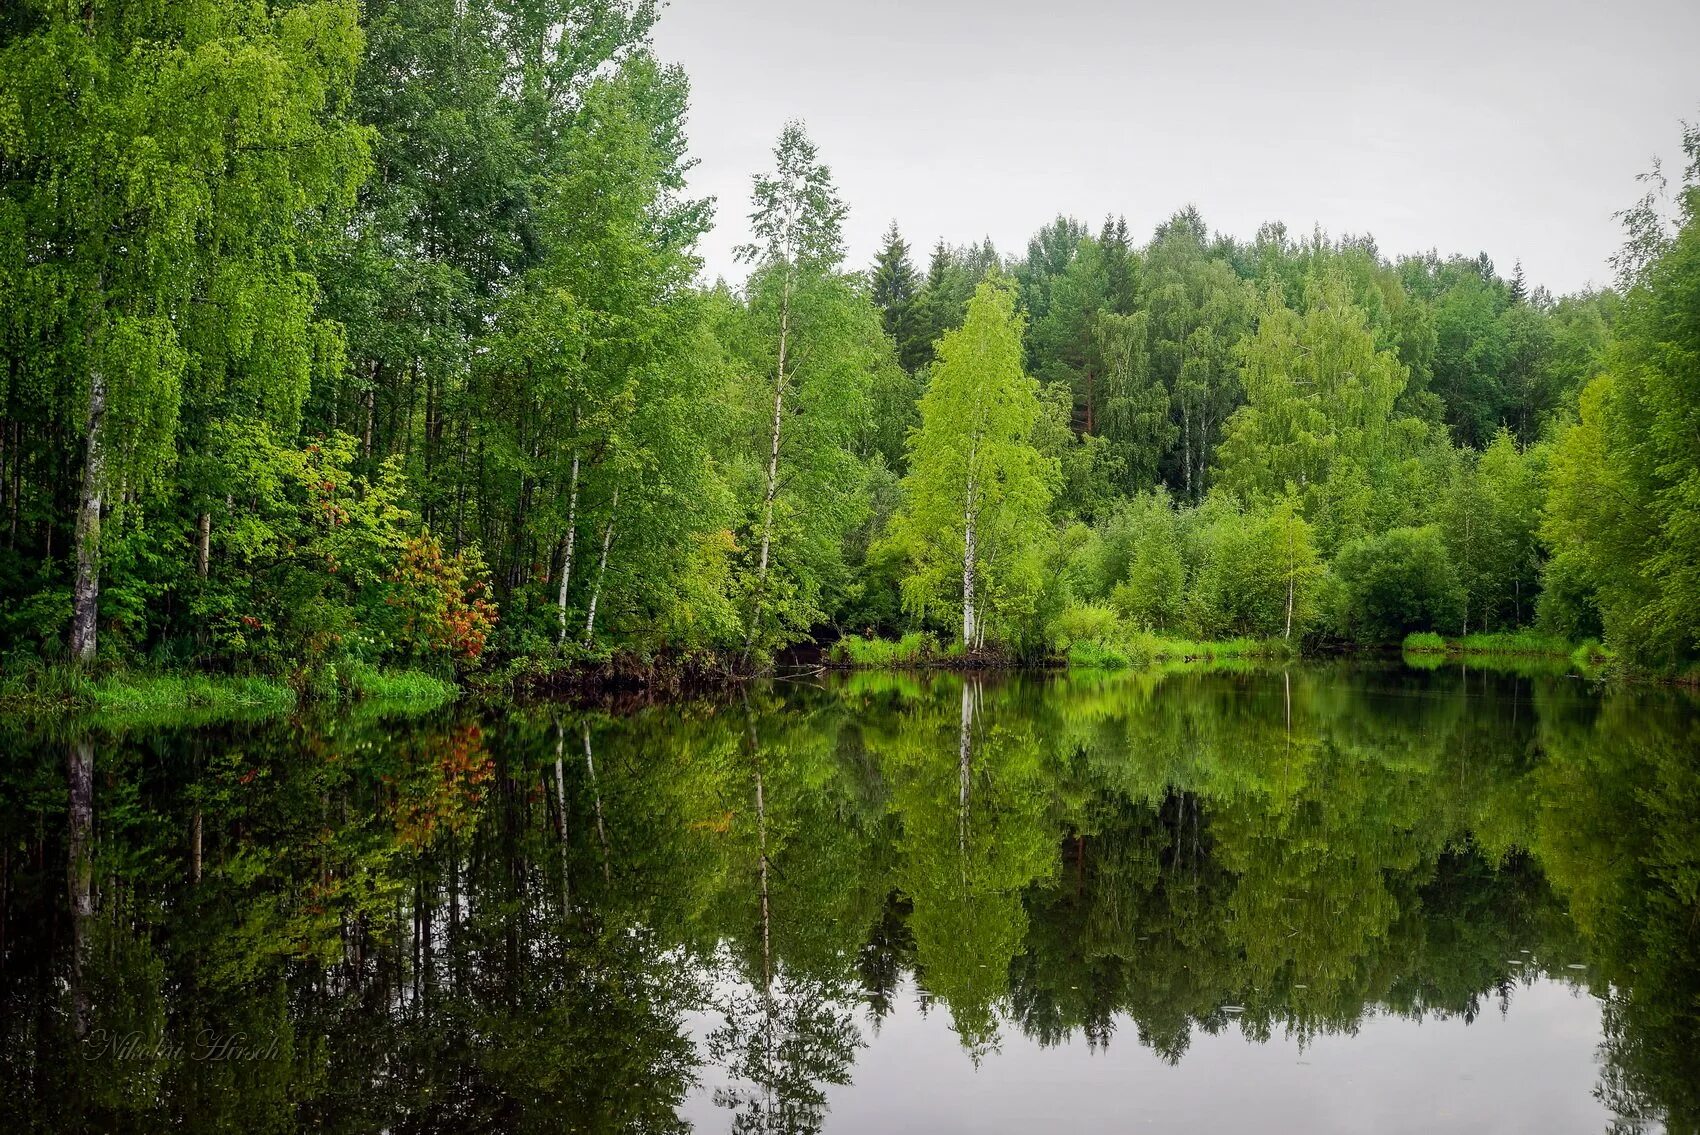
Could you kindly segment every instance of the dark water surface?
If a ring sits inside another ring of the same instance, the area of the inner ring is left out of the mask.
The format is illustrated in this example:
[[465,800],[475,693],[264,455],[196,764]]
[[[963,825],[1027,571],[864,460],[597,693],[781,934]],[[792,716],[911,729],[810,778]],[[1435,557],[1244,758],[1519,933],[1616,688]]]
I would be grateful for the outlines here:
[[715,700],[617,710],[455,708],[424,720],[355,716],[214,727],[114,721],[0,729],[4,899],[0,927],[0,1131],[961,1131],[1681,1131],[1700,1130],[1700,720],[1693,697],[1656,688],[1597,690],[1573,678],[1340,665],[1095,679],[872,675],[774,683]]

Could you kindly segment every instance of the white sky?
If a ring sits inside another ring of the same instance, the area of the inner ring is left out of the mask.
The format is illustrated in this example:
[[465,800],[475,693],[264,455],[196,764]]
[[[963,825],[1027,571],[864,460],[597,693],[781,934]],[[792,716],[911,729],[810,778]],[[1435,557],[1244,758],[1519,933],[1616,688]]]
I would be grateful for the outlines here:
[[1700,118],[1700,0],[1419,0],[1412,2],[1206,0],[1118,3],[1105,0],[670,0],[654,37],[658,53],[690,73],[693,191],[718,198],[716,231],[702,245],[708,277],[742,278],[729,250],[746,237],[750,175],[768,164],[772,144],[787,117],[804,119],[849,206],[850,264],[865,267],[889,221],[897,219],[921,269],[937,237],[956,245],[990,236],[1005,255],[1023,253],[1028,236],[1060,211],[1097,225],[1106,213],[1125,213],[1138,240],[1180,206],[1197,204],[1211,228],[1248,239],[1264,220],[1284,220],[1292,232],[1373,233],[1384,253],[1486,251],[1506,275],[1519,257],[1530,281],[1560,293],[1611,280],[1606,258],[1620,243],[1615,213],[1642,193],[1635,179],[1658,153],[1672,174],[1680,170],[1680,120]]

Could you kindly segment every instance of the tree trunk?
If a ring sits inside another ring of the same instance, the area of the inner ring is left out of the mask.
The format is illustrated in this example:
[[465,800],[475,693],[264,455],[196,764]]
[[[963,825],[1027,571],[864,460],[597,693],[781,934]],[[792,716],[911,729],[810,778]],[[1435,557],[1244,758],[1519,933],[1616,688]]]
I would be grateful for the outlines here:
[[590,728],[587,720],[581,724],[583,747],[589,782],[592,790],[598,838],[602,853],[605,880],[610,875],[609,854],[609,846],[604,822],[602,802],[593,757]]
[[771,923],[770,912],[769,863],[767,840],[764,787],[759,762],[755,770],[755,787],[758,829],[759,869],[759,892],[762,927],[763,967],[764,993],[771,989],[772,977]]
[[369,460],[372,456],[375,415],[375,386],[381,365],[374,367],[373,381],[374,385],[367,390],[365,400],[365,420],[362,446],[363,457]]
[[[1463,618],[1461,634],[1467,637],[1469,633],[1469,620],[1470,594],[1475,579],[1471,573],[1471,584],[1464,587],[1464,599]],[[1466,571],[1470,569],[1472,558],[1470,553],[1473,549],[1471,543],[1471,517],[1467,505],[1464,525],[1465,529]]]
[[567,613],[568,593],[574,554],[576,531],[576,511],[578,496],[580,457],[576,448],[573,454],[571,470],[568,513],[565,536],[565,549],[558,597],[559,645],[564,645],[567,634]]
[[1184,391],[1180,398],[1183,417],[1183,480],[1185,496],[1190,503],[1193,499],[1192,476],[1192,459],[1190,409]]
[[965,675],[963,683],[960,717],[959,748],[959,852],[964,856],[963,869],[966,870],[966,849],[968,838],[968,820],[971,789],[972,726],[974,711],[974,684],[972,679]]
[[71,654],[80,662],[92,661],[96,652],[100,562],[102,490],[105,470],[103,427],[107,393],[104,376],[98,368],[92,372],[85,436],[85,457],[76,527],[76,573],[74,586],[71,640]]
[[765,592],[770,560],[771,541],[782,433],[788,345],[789,313],[791,294],[791,276],[788,270],[781,298],[779,338],[771,431],[770,457],[767,470],[762,531],[758,564],[757,583],[750,621],[746,630],[745,653],[747,657],[757,635],[765,601]]
[[584,639],[584,645],[589,646],[593,639],[595,622],[600,592],[603,584],[610,548],[615,529],[615,515],[618,506],[619,492],[617,487],[613,494],[610,506],[610,515],[606,526],[601,548],[597,574],[589,600]]
[[1292,521],[1290,517],[1287,524],[1287,543],[1288,559],[1286,565],[1287,584],[1285,629],[1284,638],[1290,640],[1291,636],[1294,602],[1294,585],[1295,565],[1293,559],[1293,542]]
[[555,720],[556,738],[555,765],[555,791],[558,813],[558,839],[561,857],[563,918],[571,911],[567,807],[564,783],[564,728],[558,716]]
[[93,916],[92,876],[93,872],[93,742],[85,739],[72,742],[67,754],[67,777],[69,789],[67,879],[68,901],[72,919],[71,995],[73,1028],[79,1038],[87,1035],[92,1016],[92,1004],[83,977],[89,949],[89,934]]
[[975,644],[977,617],[975,606],[975,580],[977,553],[975,483],[971,474],[968,484],[964,512],[965,533],[964,539],[963,590],[963,643],[965,652],[972,651]]
[[199,577],[205,579],[209,573],[211,518],[210,511],[203,511],[198,518],[197,573]]

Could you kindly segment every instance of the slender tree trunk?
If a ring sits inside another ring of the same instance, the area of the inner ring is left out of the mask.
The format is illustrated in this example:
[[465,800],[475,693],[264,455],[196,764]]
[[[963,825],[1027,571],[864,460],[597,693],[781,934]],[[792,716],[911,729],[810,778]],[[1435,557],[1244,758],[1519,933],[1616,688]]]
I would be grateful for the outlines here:
[[972,751],[971,740],[974,711],[974,681],[965,675],[962,689],[959,740],[959,851],[964,857],[962,869],[966,870],[966,850],[968,838],[968,824],[972,766],[971,761]]
[[578,499],[580,464],[579,452],[575,449],[573,453],[570,481],[569,505],[565,536],[565,548],[559,589],[558,604],[559,636],[557,645],[564,645],[567,634],[567,607],[569,586],[573,562],[576,534],[576,511]]
[[757,636],[765,602],[765,595],[769,568],[773,520],[777,491],[779,460],[782,435],[792,278],[787,269],[780,305],[780,322],[769,462],[767,470],[762,529],[755,596],[745,641],[745,655],[746,659]]
[[206,578],[209,572],[211,520],[210,511],[203,511],[198,517],[197,573],[200,578]]
[[85,456],[76,526],[76,574],[74,582],[71,653],[80,662],[91,661],[96,653],[100,559],[102,491],[106,460],[103,429],[107,392],[104,374],[97,368],[92,372],[85,436]]
[[556,735],[555,772],[555,792],[559,818],[558,839],[561,857],[563,918],[571,910],[567,814],[564,781],[564,728],[558,716],[555,720]]
[[1286,610],[1284,638],[1290,640],[1291,636],[1294,604],[1294,581],[1295,567],[1293,561],[1293,541],[1292,524],[1289,517],[1287,537],[1287,545],[1288,559],[1286,565],[1287,586],[1286,591]]
[[760,906],[762,926],[764,994],[771,989],[772,966],[769,873],[764,787],[759,762],[755,770],[755,783],[758,829]]
[[583,750],[593,797],[598,838],[602,853],[605,880],[610,874],[609,857],[609,845],[604,822],[602,802],[594,762],[589,723],[586,721],[581,724]]
[[1471,543],[1471,513],[1466,508],[1464,527],[1465,525],[1466,570],[1470,575],[1471,584],[1464,588],[1464,605],[1462,631],[1462,636],[1469,636],[1469,620],[1471,592],[1474,586],[1474,576],[1471,570],[1473,558],[1473,547]]
[[1190,407],[1183,391],[1180,398],[1183,415],[1183,479],[1185,495],[1188,501],[1193,501],[1192,478],[1192,441],[1190,417]]
[[965,653],[974,649],[977,625],[976,598],[975,593],[977,554],[977,520],[976,479],[972,471],[976,446],[971,446],[969,456],[970,471],[966,487],[964,515],[963,608],[963,642]]
[[363,457],[369,460],[372,456],[375,415],[375,386],[378,375],[381,371],[381,363],[374,368],[373,382],[374,386],[367,390],[364,402],[365,418],[362,447],[363,451]]
[[86,1036],[92,1019],[92,1003],[83,977],[89,949],[89,934],[93,916],[92,878],[93,874],[93,741],[84,739],[72,742],[67,753],[67,777],[69,790],[68,827],[67,889],[72,921],[71,991],[73,1028],[79,1038]]
[[609,517],[605,530],[601,548],[597,574],[590,596],[584,638],[584,645],[589,646],[593,639],[595,622],[600,592],[603,585],[610,548],[615,530],[615,518],[618,506],[619,492],[617,486],[611,500]]

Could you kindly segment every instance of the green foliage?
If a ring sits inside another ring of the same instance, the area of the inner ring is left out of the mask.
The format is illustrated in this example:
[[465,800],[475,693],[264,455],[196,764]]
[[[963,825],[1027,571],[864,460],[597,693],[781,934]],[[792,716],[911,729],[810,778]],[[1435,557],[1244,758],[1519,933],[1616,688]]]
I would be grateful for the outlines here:
[[902,584],[906,608],[924,618],[929,608],[955,600],[955,616],[966,646],[975,648],[991,626],[993,640],[1016,641],[1040,591],[1048,508],[1057,476],[1056,465],[1035,447],[1031,438],[1041,415],[1036,383],[1022,371],[1021,320],[1015,310],[1013,289],[1003,282],[987,280],[977,289],[962,327],[942,338],[921,404],[921,427],[912,435],[909,470],[904,480],[905,505],[893,520],[893,539],[906,550],[912,568]]
[[96,657],[148,668],[289,674],[329,695],[356,666],[533,674],[610,659],[725,654],[747,671],[812,635],[933,633],[1023,654],[1129,647],[1130,635],[1394,641],[1408,631],[1601,637],[1631,665],[1677,673],[1700,659],[1700,453],[1696,453],[1700,200],[1692,161],[1670,225],[1655,193],[1627,211],[1620,288],[1559,298],[1478,256],[1384,258],[1371,237],[1293,236],[1277,222],[1240,241],[1182,209],[1138,244],[1124,219],[1055,218],[1007,263],[992,244],[936,245],[922,276],[895,221],[866,273],[843,270],[845,203],[804,127],[788,122],[753,187],[742,286],[697,284],[712,204],[688,196],[687,78],[654,58],[649,0],[372,0],[224,6],[181,0],[85,11],[25,0],[0,26],[0,630],[16,658]]
[[[1700,264],[1700,159],[1696,161],[1681,195],[1677,232],[1642,230],[1643,255],[1606,358],[1606,369],[1581,395],[1579,420],[1562,432],[1553,453],[1544,535],[1554,550],[1552,574],[1570,594],[1590,589],[1608,641],[1634,663],[1674,669],[1700,655],[1700,462]],[[1554,624],[1579,623],[1576,598],[1547,611]],[[1700,131],[1690,127],[1684,140],[1691,159],[1700,154]]]
[[1343,546],[1332,568],[1338,584],[1336,625],[1341,632],[1360,641],[1375,643],[1399,642],[1412,630],[1458,627],[1464,607],[1463,590],[1439,529],[1430,526],[1419,528],[1394,528],[1381,535],[1362,538]]
[[910,632],[895,641],[852,635],[836,641],[830,652],[830,659],[837,664],[861,667],[890,667],[921,666],[962,658],[962,651],[958,643],[941,649],[934,636],[923,632]]

